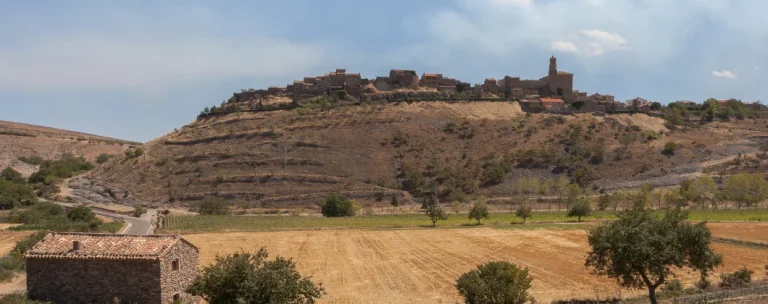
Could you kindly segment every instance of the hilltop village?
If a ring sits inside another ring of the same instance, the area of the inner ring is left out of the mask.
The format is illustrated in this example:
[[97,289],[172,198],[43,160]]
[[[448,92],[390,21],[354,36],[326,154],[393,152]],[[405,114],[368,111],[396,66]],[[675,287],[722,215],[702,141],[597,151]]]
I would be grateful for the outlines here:
[[[360,73],[350,73],[341,68],[322,76],[306,77],[285,86],[272,86],[265,90],[247,89],[237,93],[219,106],[204,110],[199,117],[236,111],[249,110],[259,111],[291,108],[329,98],[334,102],[388,102],[411,101],[518,101],[524,111],[536,113],[545,112],[562,114],[583,113],[643,113],[662,117],[661,104],[639,97],[623,101],[617,101],[613,95],[597,93],[589,94],[573,88],[574,74],[557,69],[557,59],[553,56],[549,59],[549,66],[546,76],[538,79],[522,79],[516,76],[504,76],[499,79],[487,77],[483,83],[473,85],[438,73],[422,73],[420,78],[415,70],[401,69],[391,69],[388,76],[379,76],[374,79],[362,78]],[[689,101],[681,100],[673,103],[683,108],[699,109],[702,105]],[[757,102],[743,102],[744,108],[752,110],[765,110],[765,106]],[[723,108],[729,99],[719,99],[718,104]]]

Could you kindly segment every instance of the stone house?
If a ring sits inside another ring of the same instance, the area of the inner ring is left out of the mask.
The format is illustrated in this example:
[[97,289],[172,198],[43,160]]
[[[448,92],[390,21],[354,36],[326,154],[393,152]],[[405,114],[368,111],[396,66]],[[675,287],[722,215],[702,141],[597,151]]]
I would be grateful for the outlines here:
[[411,70],[391,69],[389,76],[389,84],[394,88],[403,88],[414,89],[419,86],[419,78],[415,71]]
[[420,81],[420,85],[423,87],[432,88],[437,88],[442,85],[441,84],[441,80],[443,79],[443,75],[441,74],[423,73]]
[[556,98],[540,98],[541,102],[546,109],[549,110],[555,109],[559,109],[565,106],[564,100]]
[[199,274],[198,262],[199,249],[179,235],[127,235],[109,234],[63,233],[54,232],[47,235],[25,254],[27,277],[27,292],[29,297],[35,300],[50,301],[57,303],[113,303],[117,299],[122,303],[172,303],[178,301],[184,303],[199,303],[199,299],[184,292]]

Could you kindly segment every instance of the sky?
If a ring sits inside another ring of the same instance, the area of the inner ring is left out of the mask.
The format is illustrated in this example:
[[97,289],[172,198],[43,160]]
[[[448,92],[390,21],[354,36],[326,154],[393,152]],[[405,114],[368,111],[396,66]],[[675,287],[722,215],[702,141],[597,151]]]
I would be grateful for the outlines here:
[[431,0],[343,1],[339,0],[221,1],[170,0],[162,1],[0,0],[0,120],[16,121],[145,142],[158,137],[194,120],[202,108],[217,104],[243,89],[283,85],[306,76],[321,75],[339,67],[367,78],[387,75],[390,68],[406,68],[445,75],[475,84],[489,77],[500,78],[506,75],[537,79],[546,75],[550,56],[557,56],[559,69],[574,73],[574,89],[591,93],[613,94],[620,100],[640,97],[665,103],[680,99],[700,101],[710,97],[761,101],[768,93],[768,76],[768,25],[763,22],[768,0]]

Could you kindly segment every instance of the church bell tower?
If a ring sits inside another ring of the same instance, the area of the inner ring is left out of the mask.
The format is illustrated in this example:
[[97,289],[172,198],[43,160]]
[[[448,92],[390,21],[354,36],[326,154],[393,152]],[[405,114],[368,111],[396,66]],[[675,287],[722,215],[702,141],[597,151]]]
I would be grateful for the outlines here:
[[554,78],[557,74],[557,60],[553,54],[550,60],[548,76],[551,78]]

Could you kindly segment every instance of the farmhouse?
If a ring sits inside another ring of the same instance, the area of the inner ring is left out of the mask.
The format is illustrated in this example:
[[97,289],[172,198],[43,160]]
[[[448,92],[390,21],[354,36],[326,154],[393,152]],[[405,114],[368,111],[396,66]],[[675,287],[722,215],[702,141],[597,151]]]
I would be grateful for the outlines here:
[[178,235],[131,235],[68,233],[50,233],[25,254],[27,273],[27,292],[31,299],[61,303],[113,303],[117,298],[122,303],[172,303],[178,301],[189,303],[199,303],[199,299],[184,292],[198,274],[198,248]]

